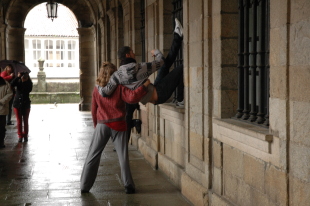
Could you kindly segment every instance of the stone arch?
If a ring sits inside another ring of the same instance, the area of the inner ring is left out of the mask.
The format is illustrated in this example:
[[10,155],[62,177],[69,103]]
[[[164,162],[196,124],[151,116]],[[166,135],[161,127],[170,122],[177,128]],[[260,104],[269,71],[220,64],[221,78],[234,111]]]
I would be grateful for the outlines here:
[[[22,0],[17,0],[15,1],[11,1],[10,5],[8,7],[6,12],[5,13],[5,24],[6,24],[11,27],[18,28],[23,28],[24,24],[24,21],[29,11],[35,6],[41,3],[43,3],[47,1],[45,0],[39,0],[33,3],[26,2]],[[78,25],[81,27],[88,27],[95,23],[96,15],[96,14],[89,2],[84,0],[78,0],[77,2],[73,2],[69,0],[65,0],[61,1],[56,1],[66,6],[73,12],[80,24]]]
[[109,33],[108,40],[109,44],[108,45],[109,55],[109,59],[112,63],[116,64],[117,63],[117,59],[116,55],[117,51],[117,39],[118,41],[117,32],[117,11],[116,13],[117,7],[113,7],[108,10],[107,13],[108,19],[107,17],[108,22],[108,26],[109,26],[108,30],[110,31]]
[[117,12],[118,16],[118,30],[117,28],[118,36],[118,47],[116,48],[121,48],[119,47],[124,46],[124,23],[123,8],[121,4],[120,3],[119,1]]
[[[66,6],[73,12],[79,24],[79,28],[77,28],[79,34],[80,68],[80,94],[81,100],[79,109],[84,111],[86,110],[90,110],[91,106],[91,96],[96,77],[96,57],[97,53],[96,48],[96,40],[97,34],[95,25],[97,24],[96,20],[99,14],[99,10],[93,9],[99,7],[103,10],[103,5],[97,5],[95,0],[91,2],[84,0],[73,1],[69,0],[59,0],[57,2]],[[47,0],[39,0],[31,3],[31,1],[15,0],[10,3],[4,11],[4,21],[5,25],[1,32],[1,40],[2,48],[5,48],[2,54],[2,59],[11,59],[24,61],[24,48],[24,36],[25,31],[24,26],[24,21],[29,11],[35,6],[46,1]]]
[[[118,66],[119,66],[119,60],[117,57],[117,52],[119,48],[119,47],[124,46],[125,42],[127,42],[125,37],[124,36],[124,28],[125,30],[124,22],[124,18],[123,13],[124,15],[123,5],[119,2],[121,1],[115,1],[112,3],[110,3],[109,8],[110,8],[107,12],[107,25],[110,32],[106,34],[108,35],[107,40],[107,44],[109,52],[108,56],[110,61]],[[129,27],[128,30],[130,30]]]
[[[19,49],[24,47],[24,33],[25,31],[24,26],[24,22],[27,15],[32,8],[37,5],[46,1],[42,0],[33,3],[29,3],[22,0],[17,0],[11,2],[4,14],[6,27],[2,32],[3,32],[2,36],[6,36],[7,42],[3,37],[2,44],[6,48],[2,55],[2,58],[7,59],[13,59],[17,60],[24,61],[24,50]],[[86,28],[90,27],[95,24],[95,19],[96,14],[93,10],[91,4],[84,0],[80,0],[75,3],[69,0],[58,1],[58,2],[68,7],[74,14],[79,24],[79,28]]]
[[107,14],[107,8],[109,8],[109,4],[107,3],[99,3],[98,6],[98,12],[97,30],[97,43],[98,47],[99,47],[97,51],[98,53],[98,59],[97,73],[99,72],[102,62],[107,61],[111,61],[110,54],[110,32],[108,32],[110,27],[109,18]]
[[[113,42],[112,43],[111,38],[112,32],[107,32],[106,34],[107,46],[106,50],[107,54],[107,60],[110,61],[111,61],[112,57],[111,52],[112,48],[111,50],[111,45]],[[107,30],[110,30],[111,26],[111,22],[109,16],[108,18],[108,14],[106,20],[107,20],[106,25]]]
[[[118,2],[117,11],[117,41],[116,52],[123,46],[125,45],[128,40],[126,38],[124,32],[125,34],[125,29],[128,30],[130,30],[130,28],[126,28],[124,24],[124,10],[122,5],[119,0]],[[120,61],[117,56],[117,64],[119,67]]]

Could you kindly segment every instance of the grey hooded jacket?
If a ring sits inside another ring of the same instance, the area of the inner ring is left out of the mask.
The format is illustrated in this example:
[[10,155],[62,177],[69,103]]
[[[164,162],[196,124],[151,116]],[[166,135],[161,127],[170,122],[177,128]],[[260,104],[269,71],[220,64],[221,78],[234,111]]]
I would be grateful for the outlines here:
[[[112,94],[118,85],[121,84],[125,86],[130,89],[134,90],[143,84],[147,80],[149,76],[160,68],[164,63],[164,59],[163,55],[157,48],[154,52],[155,60],[151,62],[147,63],[136,63],[134,62],[123,65],[115,72],[113,74],[110,79],[108,83],[105,87],[101,87],[98,85],[96,85],[101,96],[106,97]],[[141,101],[144,105],[147,103],[153,92],[154,86],[150,84],[148,87],[148,92],[145,96]]]

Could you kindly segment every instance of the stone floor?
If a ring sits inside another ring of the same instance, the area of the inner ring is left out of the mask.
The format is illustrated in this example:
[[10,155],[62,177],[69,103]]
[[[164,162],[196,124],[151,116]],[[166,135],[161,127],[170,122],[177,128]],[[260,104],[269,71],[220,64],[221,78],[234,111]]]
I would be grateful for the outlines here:
[[89,194],[80,194],[79,181],[82,168],[92,136],[93,130],[92,121],[90,112],[78,112],[78,104],[62,104],[56,105],[51,104],[47,105],[32,105],[29,121],[29,141],[26,143],[18,143],[17,138],[15,116],[12,117],[14,126],[7,126],[7,136],[5,140],[6,148],[0,150],[0,206],[23,205],[36,205],[40,206],[51,205],[72,205],[77,206],[81,205],[90,206],[102,205],[115,206],[123,205],[146,206],[156,205],[165,206],[184,206],[191,205],[181,194],[179,190],[172,184],[168,180],[160,171],[152,169],[143,158],[143,157],[135,148],[130,146],[129,151],[129,155],[131,168],[136,187],[136,194],[126,195],[120,179],[120,169],[116,153],[113,150],[113,143],[109,142],[102,155],[101,162],[96,181]]

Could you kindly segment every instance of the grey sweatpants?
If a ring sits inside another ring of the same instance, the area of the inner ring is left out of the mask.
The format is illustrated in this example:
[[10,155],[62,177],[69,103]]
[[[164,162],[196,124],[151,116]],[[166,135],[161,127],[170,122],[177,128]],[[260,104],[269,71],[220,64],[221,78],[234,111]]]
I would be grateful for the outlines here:
[[95,181],[97,174],[100,162],[101,154],[107,143],[110,137],[111,137],[118,156],[119,161],[121,169],[121,176],[124,186],[128,186],[130,184],[135,187],[132,177],[130,169],[128,154],[128,145],[127,140],[126,131],[116,131],[110,128],[104,124],[97,124],[93,137],[85,162],[81,176],[80,182],[80,186],[81,190],[89,191],[92,187]]

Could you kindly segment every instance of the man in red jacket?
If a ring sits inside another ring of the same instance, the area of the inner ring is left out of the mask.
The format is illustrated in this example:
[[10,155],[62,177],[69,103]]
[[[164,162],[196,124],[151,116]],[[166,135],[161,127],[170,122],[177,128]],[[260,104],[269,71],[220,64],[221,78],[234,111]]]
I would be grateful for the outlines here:
[[[150,82],[149,80],[135,90],[131,90],[119,84],[111,96],[104,98],[99,93],[97,87],[94,87],[92,99],[92,114],[95,130],[88,154],[82,171],[80,187],[82,193],[88,193],[95,181],[99,167],[101,154],[107,143],[110,138],[111,137],[118,155],[121,171],[121,176],[125,189],[126,194],[130,194],[135,193],[135,185],[132,178],[129,164],[128,153],[128,148],[126,132],[127,128],[125,117],[126,115],[126,102],[131,104],[139,102],[142,97],[147,93],[147,87]],[[117,70],[115,65],[107,62],[103,63],[96,83],[100,86],[105,86],[109,80],[111,75]]]

